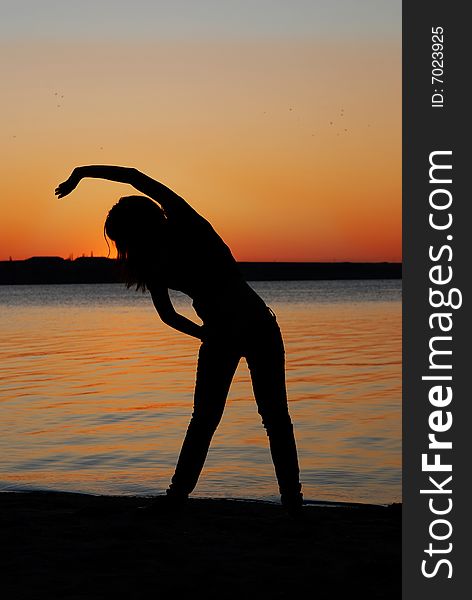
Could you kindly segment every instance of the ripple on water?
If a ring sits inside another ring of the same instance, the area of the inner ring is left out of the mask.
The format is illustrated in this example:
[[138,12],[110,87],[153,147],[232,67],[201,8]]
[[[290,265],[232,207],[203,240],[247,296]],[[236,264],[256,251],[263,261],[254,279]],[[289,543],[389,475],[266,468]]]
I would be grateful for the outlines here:
[[[0,286],[0,376],[2,380],[0,408],[1,489],[36,488],[107,493],[154,493],[167,488],[191,414],[198,342],[166,328],[157,317],[148,296],[131,292],[118,285],[65,286]],[[276,313],[285,339],[287,385],[299,451],[306,498],[389,503],[401,498],[401,282],[363,282],[260,282],[253,285]],[[246,364],[243,360],[237,370],[223,419],[217,431],[196,494],[204,495],[277,499],[277,491],[265,433],[253,397]],[[192,317],[189,302],[179,293],[173,298],[179,310]]]

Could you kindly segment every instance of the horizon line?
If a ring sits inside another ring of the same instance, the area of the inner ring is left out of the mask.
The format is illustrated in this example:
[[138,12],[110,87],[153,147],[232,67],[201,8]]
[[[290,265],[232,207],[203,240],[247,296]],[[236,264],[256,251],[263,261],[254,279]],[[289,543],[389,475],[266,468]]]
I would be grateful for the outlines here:
[[[268,260],[236,260],[237,263],[265,263],[269,264],[273,263],[280,264],[339,264],[345,263],[356,264],[402,264],[402,259],[398,260],[377,259],[373,260],[356,260],[342,259],[308,260],[283,260],[278,259]],[[72,254],[66,258],[58,255],[34,255],[27,258],[19,259],[12,258],[12,255],[4,259],[0,259],[0,262],[21,262],[30,260],[49,259],[69,261],[73,261],[83,259],[98,259],[117,260],[117,257],[103,256],[96,256],[92,254],[88,255],[83,254],[74,258]]]

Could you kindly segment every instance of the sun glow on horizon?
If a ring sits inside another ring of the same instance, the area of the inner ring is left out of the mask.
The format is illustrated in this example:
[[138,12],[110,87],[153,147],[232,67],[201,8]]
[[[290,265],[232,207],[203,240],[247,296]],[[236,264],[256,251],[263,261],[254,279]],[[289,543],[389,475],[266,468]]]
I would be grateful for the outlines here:
[[11,82],[2,99],[4,113],[10,116],[4,127],[4,173],[2,177],[0,259],[22,259],[37,255],[107,255],[102,226],[108,210],[120,196],[133,192],[130,187],[108,182],[84,181],[71,196],[57,201],[53,189],[79,164],[113,164],[133,166],[171,187],[212,223],[240,261],[401,261],[401,45],[388,41],[302,41],[124,42],[4,42],[0,61]]

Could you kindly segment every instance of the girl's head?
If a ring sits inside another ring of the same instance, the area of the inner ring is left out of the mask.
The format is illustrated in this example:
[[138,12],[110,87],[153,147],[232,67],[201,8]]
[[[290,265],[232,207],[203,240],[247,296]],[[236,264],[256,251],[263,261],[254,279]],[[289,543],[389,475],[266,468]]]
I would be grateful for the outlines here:
[[166,218],[161,208],[149,198],[142,196],[127,196],[120,199],[118,203],[113,206],[109,212],[105,222],[104,229],[105,237],[111,239],[116,246],[118,259],[125,267],[127,286],[136,285],[136,289],[141,289],[145,292],[147,282],[155,271],[165,233]]

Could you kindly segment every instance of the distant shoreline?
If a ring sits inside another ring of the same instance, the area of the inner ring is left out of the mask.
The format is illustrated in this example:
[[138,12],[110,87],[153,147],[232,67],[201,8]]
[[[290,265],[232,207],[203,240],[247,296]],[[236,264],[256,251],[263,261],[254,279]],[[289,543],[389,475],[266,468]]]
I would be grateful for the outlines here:
[[[99,257],[82,257],[72,260],[59,257],[33,257],[25,260],[0,261],[0,285],[37,284],[113,283],[119,283],[124,281],[122,272],[115,259]],[[341,280],[378,279],[402,279],[402,263],[377,262],[373,263],[343,262],[239,262],[239,266],[245,278],[250,281]]]

